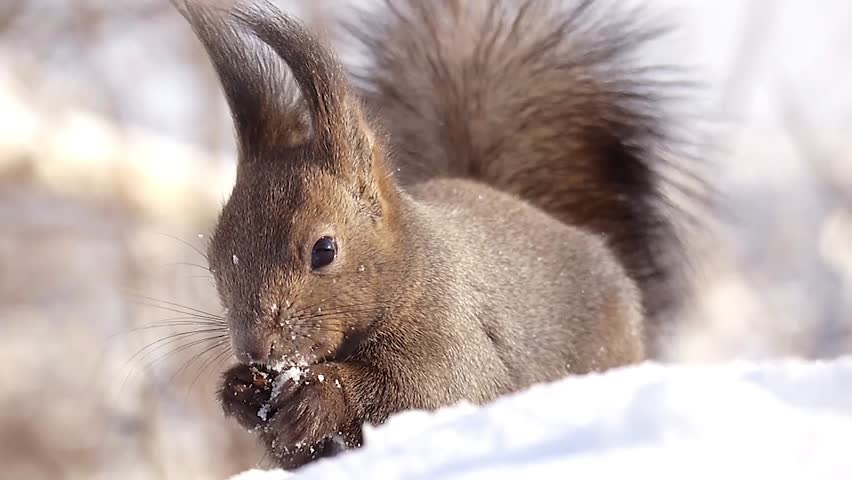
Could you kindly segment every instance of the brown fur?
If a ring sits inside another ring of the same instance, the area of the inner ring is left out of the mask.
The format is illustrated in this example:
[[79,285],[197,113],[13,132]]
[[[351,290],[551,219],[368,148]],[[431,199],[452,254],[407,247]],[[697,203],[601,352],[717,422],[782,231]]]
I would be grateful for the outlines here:
[[663,175],[666,168],[684,170],[685,163],[669,164],[666,154],[675,146],[669,110],[682,83],[671,77],[674,69],[637,64],[635,57],[648,42],[666,29],[642,24],[648,16],[640,7],[628,10],[615,2],[578,0],[572,2],[544,0],[469,2],[450,0],[423,2],[387,0],[389,15],[364,15],[364,20],[349,26],[356,39],[366,46],[372,62],[355,74],[363,97],[382,123],[401,174],[397,175],[403,186],[430,178],[470,178],[514,194],[571,225],[603,235],[642,290],[648,337],[653,348],[663,333],[666,318],[685,294],[680,248],[669,220],[674,212],[661,191],[663,184],[694,195]]
[[[637,362],[645,358],[644,311],[661,285],[644,273],[660,272],[657,251],[667,238],[649,142],[659,138],[653,104],[621,60],[642,35],[617,22],[608,28],[587,18],[591,6],[584,2],[559,14],[549,2],[527,2],[510,9],[510,2],[410,2],[389,2],[391,14],[362,37],[378,59],[356,95],[333,54],[295,22],[264,2],[221,10],[189,3],[183,11],[210,53],[231,106],[241,147],[237,181],[210,242],[209,257],[229,322],[232,347],[242,363],[226,373],[221,395],[224,410],[248,428],[259,429],[276,461],[289,469],[361,442],[360,425],[381,422],[395,412],[411,408],[434,409],[464,400],[481,403],[537,383]],[[274,399],[268,388],[252,385],[251,369],[267,370],[280,363],[307,365],[306,378],[288,383]],[[321,271],[311,271],[311,246],[322,236],[334,236],[340,249],[336,261]],[[388,132],[390,151],[362,114],[359,97],[367,98]],[[287,89],[283,71],[288,65],[303,99]],[[267,421],[257,415],[266,401],[272,404]],[[402,170],[398,175],[386,152],[391,151]]]

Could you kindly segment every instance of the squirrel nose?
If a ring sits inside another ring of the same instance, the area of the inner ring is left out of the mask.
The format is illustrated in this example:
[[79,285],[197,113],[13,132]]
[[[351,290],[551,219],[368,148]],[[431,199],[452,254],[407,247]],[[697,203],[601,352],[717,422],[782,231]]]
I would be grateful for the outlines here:
[[261,338],[253,337],[232,338],[233,347],[239,361],[243,363],[262,363],[267,362],[270,358],[272,347],[269,342]]
[[282,344],[273,339],[251,336],[237,339],[232,339],[233,345],[233,351],[236,352],[237,359],[242,363],[265,363],[280,360],[282,355]]

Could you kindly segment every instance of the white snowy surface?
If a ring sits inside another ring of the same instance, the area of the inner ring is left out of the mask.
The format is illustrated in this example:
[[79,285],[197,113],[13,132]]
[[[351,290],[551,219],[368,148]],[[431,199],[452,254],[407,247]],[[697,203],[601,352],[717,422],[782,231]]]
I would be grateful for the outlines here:
[[330,479],[526,479],[589,478],[718,479],[851,479],[852,471],[852,357],[828,362],[783,361],[757,364],[736,363],[712,366],[665,366],[649,364],[539,386],[479,409],[464,404],[435,413],[411,412],[396,416],[381,428],[367,430],[365,448],[311,465],[296,473],[254,470],[238,475],[231,480]]

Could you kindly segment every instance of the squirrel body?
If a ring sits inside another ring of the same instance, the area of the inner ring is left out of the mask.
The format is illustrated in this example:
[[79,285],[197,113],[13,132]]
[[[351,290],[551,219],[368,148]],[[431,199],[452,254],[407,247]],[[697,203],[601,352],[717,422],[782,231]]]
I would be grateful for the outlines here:
[[388,299],[394,319],[380,326],[382,337],[407,344],[394,353],[380,349],[372,361],[388,364],[387,371],[406,372],[404,377],[395,379],[403,397],[409,392],[422,392],[405,400],[409,408],[434,409],[463,399],[480,404],[539,382],[553,381],[570,373],[587,373],[639,361],[644,358],[638,291],[600,239],[560,222],[511,196],[469,181],[456,179],[428,181],[410,189],[411,197],[404,216],[411,222],[401,230],[406,238],[418,238],[416,243],[407,243],[410,257],[409,270],[392,295],[405,297]]
[[[420,271],[443,283],[443,287],[427,289],[440,294],[443,305],[426,316],[422,328],[429,330],[434,318],[446,317],[446,330],[456,325],[468,325],[450,345],[467,337],[476,339],[477,350],[484,344],[495,367],[490,368],[496,375],[508,379],[509,392],[540,382],[554,380],[570,373],[587,373],[643,360],[644,351],[639,291],[601,238],[560,222],[540,210],[513,196],[472,181],[460,179],[426,181],[410,188],[418,213],[412,213],[419,236],[432,244],[424,249],[428,262]],[[484,401],[506,391],[491,390]],[[468,375],[478,375],[473,367]]]
[[[297,22],[264,1],[213,7],[189,0],[179,5],[211,57],[232,110],[240,149],[237,181],[210,241],[209,258],[228,319],[232,350],[241,363],[226,371],[220,397],[225,413],[261,435],[278,464],[289,469],[361,444],[361,427],[407,409],[435,409],[462,401],[484,403],[534,384],[643,361],[652,352],[660,330],[653,320],[674,295],[668,288],[676,273],[666,252],[673,247],[670,221],[664,212],[656,144],[666,139],[660,124],[665,119],[642,76],[647,72],[627,61],[637,44],[653,35],[583,1],[567,9],[549,1],[427,2],[388,0],[388,14],[355,32],[375,58],[366,71],[350,75],[327,47]],[[297,377],[281,375],[282,365],[301,368]],[[275,377],[274,386],[257,378]]]

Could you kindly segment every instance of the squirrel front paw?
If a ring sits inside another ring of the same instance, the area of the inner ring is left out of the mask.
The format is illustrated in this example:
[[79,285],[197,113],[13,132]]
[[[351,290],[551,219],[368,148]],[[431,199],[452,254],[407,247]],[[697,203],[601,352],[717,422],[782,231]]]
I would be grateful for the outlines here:
[[290,469],[295,468],[318,458],[330,456],[360,443],[360,430],[354,423],[354,416],[345,398],[336,365],[330,364],[322,364],[307,369],[301,372],[302,376],[287,388],[277,388],[269,403],[269,420],[262,430],[262,436],[267,443],[272,454],[283,468]]
[[294,469],[318,458],[330,456],[360,443],[360,431],[345,400],[336,365],[324,364],[304,369],[293,368],[282,373],[266,370],[261,367],[249,365],[236,365],[225,373],[220,393],[220,400],[225,414],[235,418],[244,428],[259,432],[269,449],[270,454],[283,468]]
[[223,380],[220,392],[220,403],[226,416],[234,417],[240,425],[249,430],[258,430],[265,426],[267,418],[265,412],[269,407],[273,389],[275,377],[273,373],[253,365],[238,364],[230,368],[223,376]]

